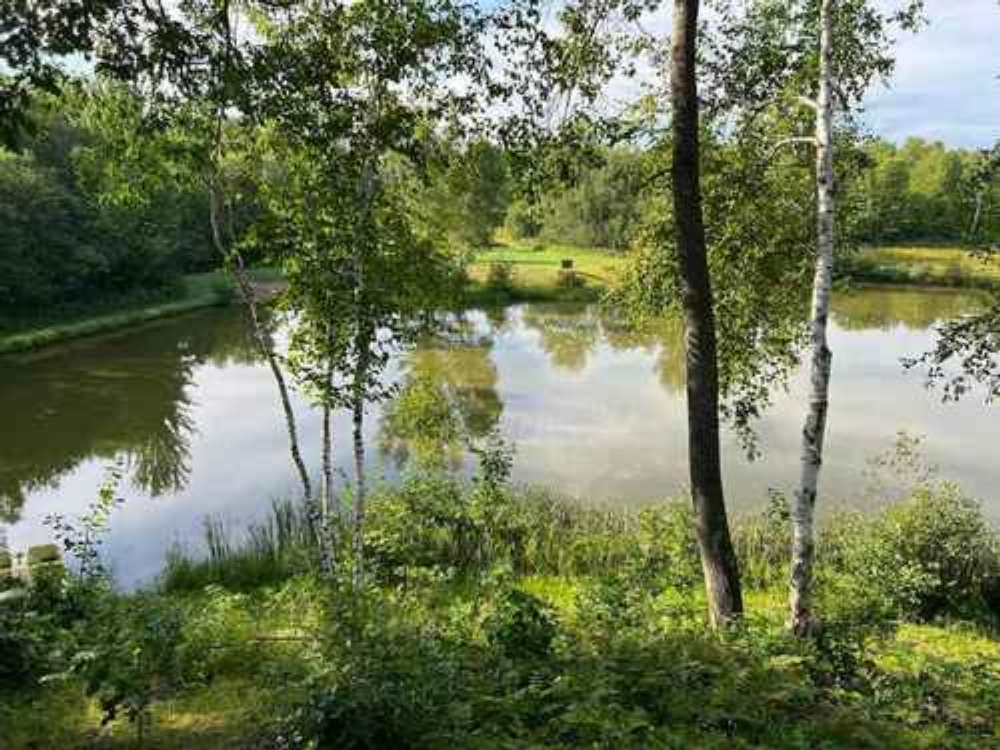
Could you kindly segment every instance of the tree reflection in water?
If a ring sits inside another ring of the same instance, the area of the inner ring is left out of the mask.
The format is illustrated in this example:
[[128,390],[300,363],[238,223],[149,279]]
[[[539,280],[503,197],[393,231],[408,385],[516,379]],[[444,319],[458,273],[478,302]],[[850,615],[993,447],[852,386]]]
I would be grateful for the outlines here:
[[190,387],[195,369],[206,364],[252,363],[256,357],[242,319],[231,310],[215,310],[164,321],[117,335],[85,340],[32,355],[5,358],[0,375],[0,409],[5,421],[0,440],[0,519],[10,524],[17,520],[29,494],[54,484],[87,460],[124,458],[130,481],[153,496],[177,492],[187,484],[190,468],[190,444],[194,432]]
[[497,389],[498,370],[490,355],[494,341],[491,335],[483,335],[467,318],[461,317],[446,329],[425,340],[418,349],[408,354],[403,360],[401,384],[398,392],[383,414],[379,438],[381,448],[399,470],[411,463],[424,468],[450,468],[453,472],[461,468],[466,449],[495,429],[502,415],[503,405]]

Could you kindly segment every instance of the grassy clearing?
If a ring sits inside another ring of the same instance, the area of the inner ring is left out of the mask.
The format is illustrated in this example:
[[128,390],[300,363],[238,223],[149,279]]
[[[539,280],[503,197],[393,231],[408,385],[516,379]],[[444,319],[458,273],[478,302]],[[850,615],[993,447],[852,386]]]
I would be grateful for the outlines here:
[[[73,339],[106,332],[207,307],[226,304],[233,299],[234,291],[232,281],[224,270],[185,275],[175,288],[156,293],[128,297],[116,300],[105,305],[91,306],[84,310],[63,312],[48,319],[0,326],[0,354],[28,351]],[[263,268],[252,271],[255,282],[266,285],[280,281],[280,274],[272,269]]]
[[[581,248],[570,246],[512,241],[479,253],[470,268],[472,301],[505,301],[586,300],[599,298],[606,288],[613,286],[626,261],[626,257],[600,248]],[[1000,263],[985,263],[964,248],[925,246],[921,247],[883,247],[866,249],[844,264],[845,274],[853,280],[879,284],[894,284],[989,289],[1000,287]],[[510,264],[512,275],[509,285],[498,289],[488,281],[493,264]],[[569,259],[583,284],[568,288],[561,282],[561,263]]]
[[883,283],[909,284],[990,289],[1000,287],[1000,264],[975,257],[966,248],[939,246],[914,246],[910,247],[882,247],[865,249],[848,263],[848,274],[856,280]]
[[[565,245],[518,242],[510,242],[479,253],[468,270],[472,286],[470,294],[473,301],[515,301],[588,300],[598,298],[606,288],[613,284],[624,262],[624,257],[600,248],[581,248]],[[489,283],[490,267],[494,264],[511,264],[512,277],[510,285],[499,289]],[[564,284],[561,274],[563,260],[572,260],[578,283],[575,287]]]

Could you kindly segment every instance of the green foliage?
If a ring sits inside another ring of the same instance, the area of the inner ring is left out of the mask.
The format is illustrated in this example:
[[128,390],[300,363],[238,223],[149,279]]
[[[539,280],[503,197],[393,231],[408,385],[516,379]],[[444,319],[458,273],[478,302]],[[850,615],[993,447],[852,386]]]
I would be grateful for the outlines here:
[[512,227],[517,238],[540,236],[547,241],[585,247],[603,247],[618,251],[628,248],[637,233],[645,204],[642,187],[645,171],[642,165],[644,153],[623,149],[607,151],[599,165],[586,167],[573,184],[560,190],[556,189],[544,197],[533,210],[522,205],[512,216]]
[[[754,454],[753,422],[769,404],[775,383],[786,382],[796,363],[805,328],[814,228],[808,211],[788,211],[811,194],[811,171],[806,163],[768,159],[772,129],[783,125],[763,116],[746,124],[728,139],[711,132],[703,139],[702,184],[709,271],[711,278],[718,343],[718,365],[723,410],[740,435],[750,455]],[[677,263],[670,196],[661,180],[649,180],[645,216],[612,300],[638,328],[654,324],[664,316],[678,315],[681,308],[681,280]],[[666,172],[669,162],[669,143],[660,141],[644,161],[649,175]]]
[[487,642],[492,646],[499,649],[506,657],[513,660],[526,659],[543,659],[551,654],[553,644],[557,631],[551,609],[537,597],[517,589],[512,589],[499,596],[493,611],[484,624]]
[[486,282],[487,289],[493,291],[506,292],[511,290],[514,285],[515,272],[513,263],[506,261],[491,261],[488,267]]
[[0,299],[0,316],[14,320],[50,314],[53,308],[78,306],[142,291],[159,291],[176,283],[179,272],[204,270],[215,265],[214,255],[208,255],[207,203],[197,187],[161,177],[187,168],[179,135],[157,138],[143,132],[138,99],[113,88],[95,84],[91,88],[35,99],[37,132],[23,143],[21,156],[0,151]]
[[956,486],[942,483],[917,488],[913,496],[884,510],[874,520],[848,517],[840,528],[834,527],[835,540],[830,544],[834,567],[843,578],[834,575],[832,585],[842,605],[882,612],[887,616],[908,619],[929,619],[944,615],[996,618],[1000,613],[1000,539],[984,520],[977,503],[964,496]]
[[868,164],[861,178],[852,187],[846,199],[860,207],[859,230],[866,241],[875,244],[902,242],[942,241],[958,243],[968,241],[979,203],[979,219],[975,231],[988,238],[1000,235],[1000,175],[990,172],[984,183],[979,177],[989,158],[989,152],[961,149],[950,149],[941,143],[911,138],[900,146],[877,140],[866,145],[864,152]]
[[434,215],[429,219],[439,226],[441,234],[450,238],[454,245],[475,249],[488,247],[493,243],[495,234],[506,218],[511,198],[510,174],[505,154],[498,146],[483,140],[476,140],[457,153],[446,153],[441,166],[432,165],[432,171],[441,172],[423,187],[423,199],[427,204],[426,212]]

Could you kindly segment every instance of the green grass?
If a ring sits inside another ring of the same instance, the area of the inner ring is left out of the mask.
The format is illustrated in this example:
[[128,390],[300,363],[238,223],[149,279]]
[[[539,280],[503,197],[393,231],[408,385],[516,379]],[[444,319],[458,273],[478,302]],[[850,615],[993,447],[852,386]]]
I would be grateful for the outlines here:
[[[613,286],[626,261],[626,257],[601,248],[582,248],[565,245],[511,241],[480,252],[470,267],[470,302],[572,300],[598,299],[607,288]],[[988,289],[1000,287],[1000,263],[986,262],[974,256],[965,248],[941,246],[867,248],[845,263],[846,275],[857,281],[880,284],[896,284]],[[490,288],[487,280],[492,263],[511,263],[513,272],[512,284],[506,289]],[[569,289],[560,283],[561,262],[570,259],[583,284]]]
[[967,248],[940,246],[871,247],[862,251],[848,263],[848,275],[857,280],[880,283],[913,284],[932,286],[962,287],[988,289],[1000,287],[1000,263],[993,261],[987,262],[974,256]]
[[[598,298],[609,286],[613,285],[624,262],[624,257],[600,248],[582,248],[565,245],[513,241],[479,252],[468,270],[471,282],[470,301],[536,301],[559,300],[589,300]],[[490,266],[494,263],[511,263],[513,268],[513,283],[509,289],[491,289],[487,282]],[[561,283],[560,275],[562,260],[573,260],[573,267],[581,284],[577,286],[566,286]]]
[[[874,693],[833,690],[819,698],[799,658],[782,651],[783,590],[748,592],[748,603],[754,613],[753,637],[729,641],[711,637],[696,625],[653,616],[644,629],[623,623],[621,629],[633,633],[618,643],[614,632],[596,636],[610,641],[585,648],[586,666],[571,661],[565,664],[567,685],[555,680],[550,700],[557,706],[561,690],[580,690],[580,707],[568,711],[586,729],[591,722],[644,722],[642,708],[619,713],[630,681],[650,687],[658,681],[671,719],[668,730],[674,743],[662,747],[749,748],[982,748],[998,746],[997,712],[1000,708],[1000,644],[994,636],[961,624],[903,624],[895,634],[873,643],[866,655],[879,675]],[[141,748],[168,750],[255,747],[270,711],[307,695],[295,677],[308,659],[308,645],[262,641],[254,652],[241,645],[241,663],[216,675],[209,683],[154,705]],[[102,727],[98,705],[84,696],[83,687],[72,679],[11,700],[0,711],[4,748],[58,747],[73,750],[91,747],[138,748],[137,728],[121,718]],[[423,591],[411,590],[402,601],[389,600],[386,619],[405,618],[404,608],[415,608],[423,628],[402,638],[433,639],[438,628],[448,631],[456,612],[468,611],[477,597],[474,591],[438,586]],[[518,580],[517,587],[543,601],[567,636],[588,628],[580,608],[593,588],[586,578],[530,576]],[[262,617],[257,634],[265,639],[289,634],[289,623],[302,624],[302,610],[288,604],[287,591],[238,599],[228,617]],[[568,740],[552,747],[638,747],[634,741],[613,745]],[[413,675],[392,673],[387,690],[394,690],[397,678],[406,686]],[[545,690],[546,672],[540,665],[532,672],[540,690]],[[481,747],[536,747],[527,739],[524,744],[485,744]],[[505,698],[483,695],[503,711]],[[212,593],[194,596],[212,608]],[[590,686],[589,678],[600,695],[585,697]],[[648,644],[633,640],[645,631]],[[654,611],[663,610],[663,603],[652,602]]]
[[[29,351],[69,340],[110,331],[211,306],[226,304],[233,299],[233,285],[225,270],[184,275],[176,287],[159,292],[125,297],[106,304],[57,314],[49,318],[22,323],[0,326],[0,354]],[[280,274],[272,269],[264,268],[253,270],[254,280],[262,284],[280,281]]]

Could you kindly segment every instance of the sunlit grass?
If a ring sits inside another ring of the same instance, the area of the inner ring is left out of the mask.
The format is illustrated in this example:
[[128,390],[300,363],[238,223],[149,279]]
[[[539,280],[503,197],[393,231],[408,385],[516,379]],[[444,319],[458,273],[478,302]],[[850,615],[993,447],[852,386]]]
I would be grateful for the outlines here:
[[861,273],[870,272],[898,278],[888,278],[884,280],[956,286],[988,286],[1000,283],[1000,259],[976,256],[967,248],[939,246],[899,246],[864,249],[856,259]]
[[589,282],[599,285],[607,285],[614,282],[624,263],[624,256],[615,254],[603,248],[583,248],[547,243],[535,243],[516,241],[479,252],[469,274],[476,280],[485,279],[489,264],[493,262],[509,262],[515,265],[515,284],[519,285],[543,287],[547,286],[556,287],[562,262],[566,260],[572,260],[574,269]]

